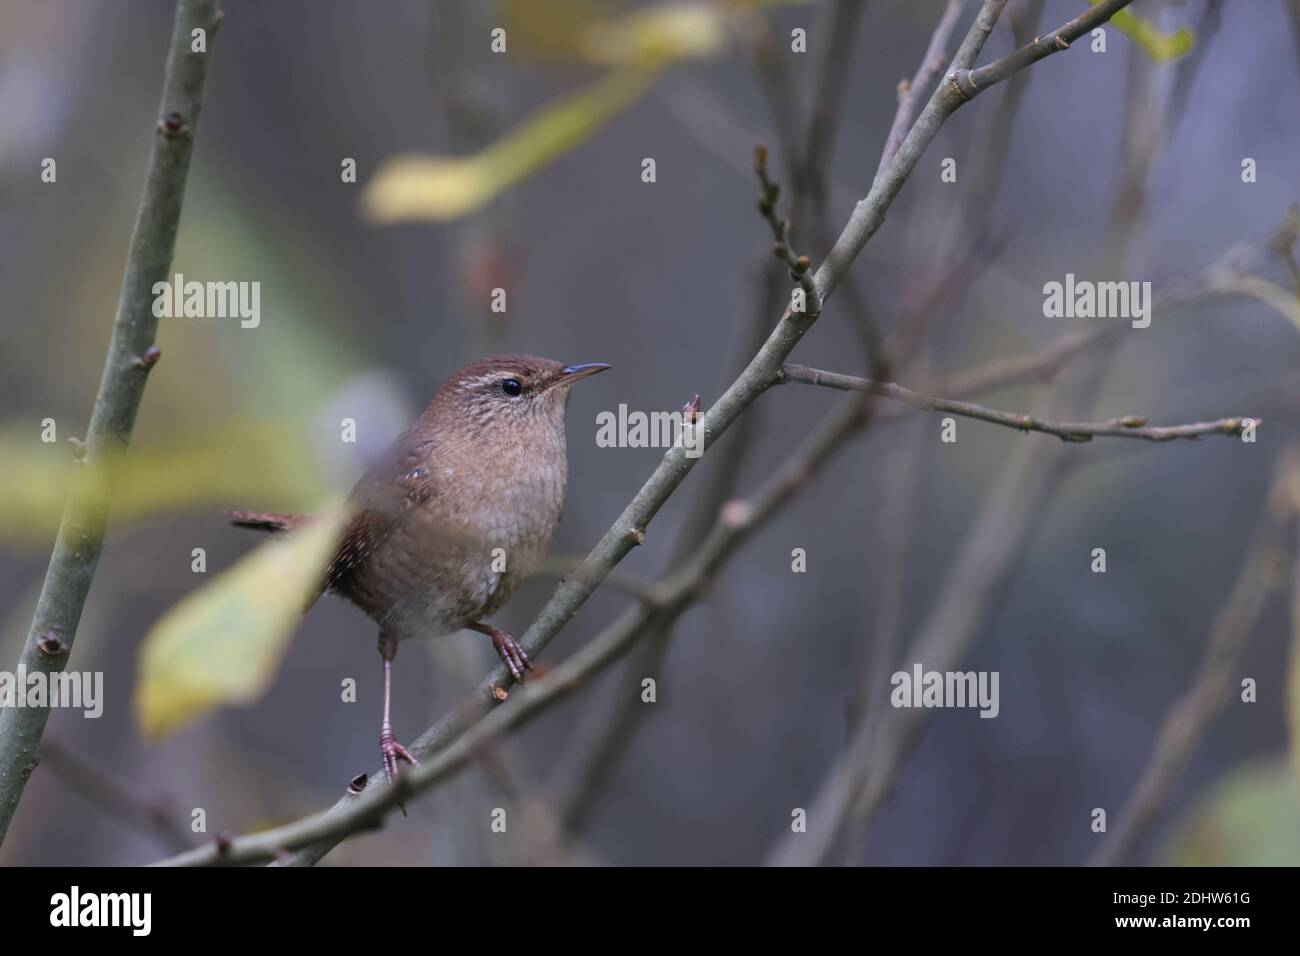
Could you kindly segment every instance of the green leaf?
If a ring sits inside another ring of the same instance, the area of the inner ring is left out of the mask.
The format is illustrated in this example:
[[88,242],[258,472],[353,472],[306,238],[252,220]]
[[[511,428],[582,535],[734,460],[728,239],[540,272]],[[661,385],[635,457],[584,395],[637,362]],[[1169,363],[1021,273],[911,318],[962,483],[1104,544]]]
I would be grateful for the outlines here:
[[1163,863],[1186,866],[1256,866],[1295,865],[1300,862],[1300,789],[1285,760],[1275,759],[1242,767],[1220,782],[1188,812],[1161,855]]
[[[1157,62],[1167,62],[1186,55],[1192,48],[1195,39],[1192,31],[1186,27],[1181,27],[1173,34],[1165,34],[1151,22],[1135,15],[1127,10],[1121,10],[1112,16],[1110,22],[1122,33],[1131,39],[1151,58]],[[1101,0],[1089,0],[1090,4],[1095,5]]]
[[341,507],[301,529],[267,543],[168,611],[147,635],[140,651],[134,703],[137,721],[145,738],[155,742],[216,707],[250,702],[261,696],[272,682],[296,624],[342,534],[351,512]]

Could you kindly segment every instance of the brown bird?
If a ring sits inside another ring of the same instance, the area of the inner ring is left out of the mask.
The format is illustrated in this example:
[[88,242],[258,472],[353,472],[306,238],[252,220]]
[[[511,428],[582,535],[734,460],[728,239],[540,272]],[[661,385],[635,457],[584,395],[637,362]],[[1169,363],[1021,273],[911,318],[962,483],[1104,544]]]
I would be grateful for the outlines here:
[[[567,480],[565,410],[572,383],[611,367],[603,363],[572,365],[526,355],[500,355],[483,359],[457,371],[437,392],[421,416],[356,484],[349,500],[357,513],[307,607],[326,589],[356,604],[380,625],[378,645],[384,668],[384,710],[379,741],[386,775],[392,781],[402,760],[415,764],[415,758],[394,738],[390,718],[392,661],[402,640],[472,629],[487,635],[517,682],[533,667],[512,635],[484,621],[502,606],[546,552],[563,512]],[[313,519],[308,515],[231,512],[234,525],[276,532],[291,530]]]

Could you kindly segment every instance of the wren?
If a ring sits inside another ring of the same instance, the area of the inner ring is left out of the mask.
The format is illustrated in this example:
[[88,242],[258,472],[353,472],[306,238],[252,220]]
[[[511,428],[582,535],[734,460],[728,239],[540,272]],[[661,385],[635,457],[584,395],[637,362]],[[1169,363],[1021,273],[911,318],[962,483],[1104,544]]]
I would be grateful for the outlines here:
[[[390,717],[392,664],[401,640],[471,629],[487,635],[516,682],[533,666],[512,635],[484,621],[507,601],[547,550],[562,515],[567,487],[565,411],[572,384],[611,367],[603,363],[572,365],[526,355],[500,355],[486,358],[458,370],[441,386],[421,416],[360,479],[349,496],[355,515],[307,607],[326,589],[354,603],[378,623],[384,679],[384,709],[379,742],[387,779],[395,779],[401,761],[418,762],[394,737]],[[313,520],[309,515],[231,512],[234,525],[275,532],[287,531]]]

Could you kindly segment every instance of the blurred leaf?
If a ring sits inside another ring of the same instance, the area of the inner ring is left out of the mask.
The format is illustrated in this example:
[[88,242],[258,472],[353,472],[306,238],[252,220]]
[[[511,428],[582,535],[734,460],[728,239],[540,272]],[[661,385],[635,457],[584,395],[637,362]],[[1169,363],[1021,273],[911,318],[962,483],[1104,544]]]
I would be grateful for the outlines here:
[[[363,215],[380,225],[417,220],[446,221],[474,212],[504,191],[588,140],[597,130],[636,101],[663,70],[678,62],[714,56],[724,49],[729,37],[729,16],[764,7],[807,2],[803,0],[733,0],[729,3],[672,0],[642,7],[613,20],[590,22],[577,12],[578,47],[589,60],[615,68],[595,84],[543,107],[494,145],[472,156],[455,158],[406,153],[389,159],[379,168],[361,196]],[[588,9],[579,3],[573,9]]]
[[[112,519],[119,524],[129,524],[150,515],[217,507],[245,499],[275,506],[286,503],[318,502],[327,492],[319,468],[302,466],[316,457],[299,423],[220,428],[202,438],[166,447],[133,447],[119,465],[112,501]],[[0,428],[0,459],[5,462],[6,492],[0,499],[0,544],[46,548],[60,522],[68,487],[77,467],[67,443],[41,444],[30,426]]]
[[681,60],[706,58],[719,52],[727,41],[726,10],[718,4],[697,2],[664,2],[637,9],[617,19],[593,24],[582,35],[580,46],[585,55],[594,62],[609,65],[664,66]]
[[[1151,22],[1135,15],[1127,10],[1122,10],[1113,15],[1110,22],[1122,33],[1131,39],[1151,58],[1157,62],[1167,62],[1186,55],[1192,48],[1194,41],[1194,36],[1191,30],[1186,27],[1181,27],[1173,34],[1165,34]],[[1101,0],[1089,0],[1090,4],[1095,5]]]
[[204,587],[190,594],[162,617],[146,637],[140,650],[134,703],[137,721],[145,738],[155,742],[217,706],[251,702],[263,694],[270,685],[287,648],[289,638],[342,533],[350,512],[340,507],[298,531],[269,541]]
[[1183,866],[1293,866],[1300,863],[1300,789],[1285,760],[1277,759],[1241,768],[1220,781],[1190,810],[1161,854],[1165,863]]
[[587,140],[594,132],[636,100],[658,74],[654,69],[626,68],[612,72],[593,85],[545,107],[525,120],[521,126],[482,152],[465,158],[447,158],[414,154],[399,155],[385,162],[365,189],[362,198],[364,215],[380,224],[414,220],[450,220],[474,211],[513,185]]
[[625,0],[549,0],[544,5],[533,0],[502,0],[500,7],[502,20],[507,30],[512,54],[518,50],[539,59],[575,61],[581,59],[580,40],[585,30],[594,23],[606,18],[610,10]]

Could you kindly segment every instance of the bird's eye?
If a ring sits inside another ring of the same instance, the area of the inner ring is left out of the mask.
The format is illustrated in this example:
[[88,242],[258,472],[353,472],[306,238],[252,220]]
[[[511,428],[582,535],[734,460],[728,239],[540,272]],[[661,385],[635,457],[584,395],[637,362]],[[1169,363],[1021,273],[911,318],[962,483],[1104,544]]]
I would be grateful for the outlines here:
[[502,392],[509,397],[517,397],[523,392],[523,386],[517,379],[509,378],[502,381],[500,385]]

